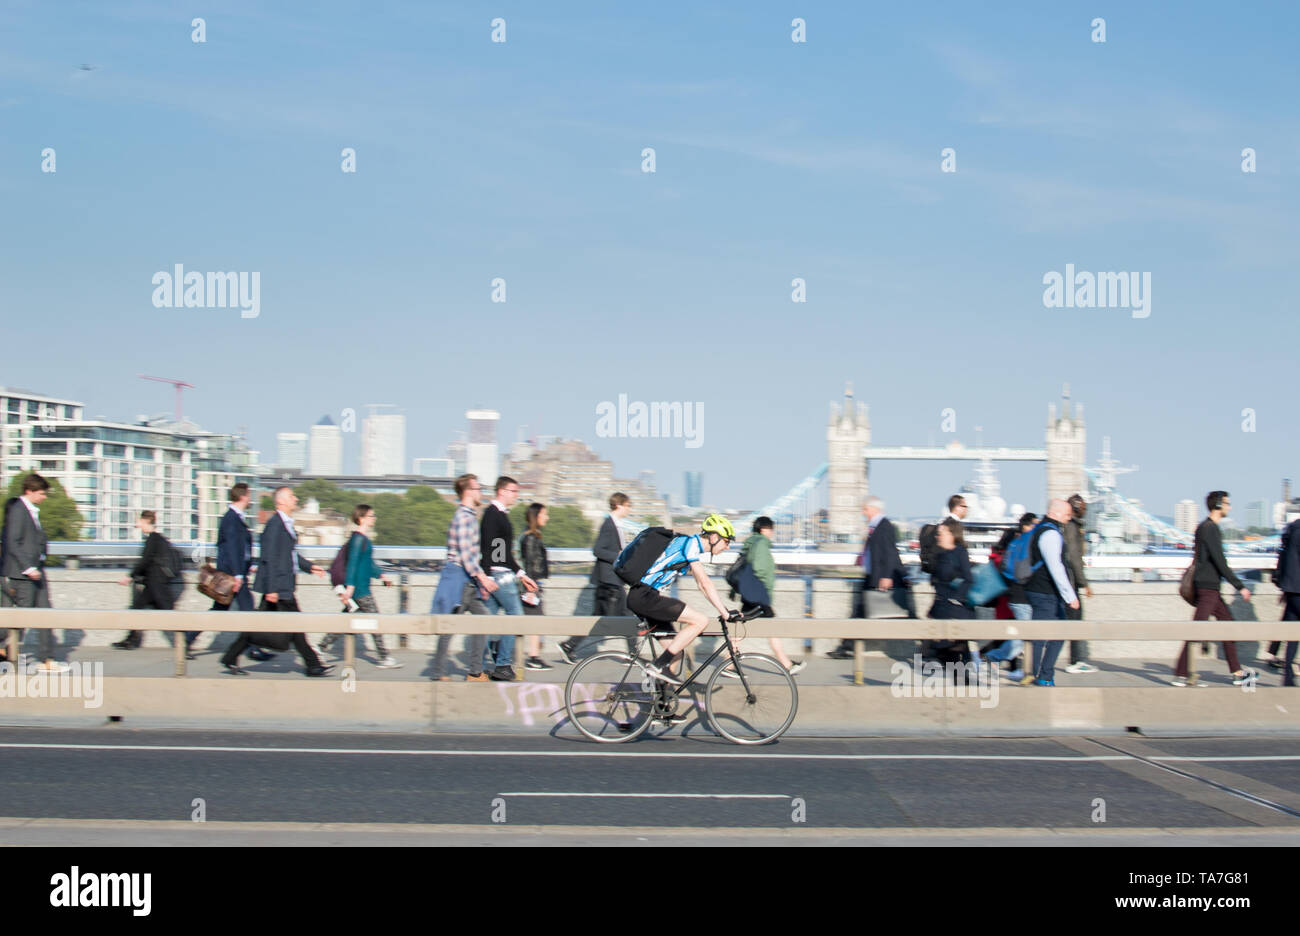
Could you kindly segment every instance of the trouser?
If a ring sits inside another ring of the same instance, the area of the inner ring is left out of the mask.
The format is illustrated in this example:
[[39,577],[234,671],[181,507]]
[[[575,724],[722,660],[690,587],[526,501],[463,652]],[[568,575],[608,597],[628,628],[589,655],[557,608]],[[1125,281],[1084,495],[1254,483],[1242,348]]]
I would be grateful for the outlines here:
[[[1087,661],[1089,648],[1087,640],[1070,640],[1070,660],[1072,664]],[[1065,605],[1065,620],[1083,620],[1083,600],[1082,595],[1078,593],[1079,608],[1075,609]]]
[[[1044,641],[1038,640],[1033,641],[1033,671],[1036,679],[1049,682],[1054,681],[1055,665],[1065,641],[1057,639]],[[1064,620],[1065,605],[1059,595],[1027,591],[1026,595],[1032,610],[1032,620]]]
[[[39,608],[51,608],[48,590],[48,581],[42,571],[41,580],[35,581],[26,577],[6,579],[0,591],[0,607]],[[42,660],[54,658],[54,636],[51,628],[39,628],[39,655]],[[8,629],[2,629],[0,633],[0,643],[6,640],[9,633]],[[20,645],[25,631],[19,628],[18,638]]]
[[[577,657],[592,643],[611,636],[625,636],[628,652],[635,653],[636,641],[635,636],[627,636],[627,628],[598,622],[587,635],[573,635],[563,642],[570,657]],[[615,584],[600,583],[596,584],[595,604],[595,613],[597,617],[631,617],[626,605],[626,596],[623,586]]]
[[[309,670],[321,667],[321,661],[303,633],[288,633],[290,644],[298,653]],[[221,659],[222,665],[233,666],[238,664],[239,657],[250,645],[254,645],[256,633],[242,633]],[[299,612],[295,598],[281,594],[277,603],[268,603],[264,597],[256,610],[274,612]]]
[[[380,613],[373,594],[354,596],[359,612],[369,614],[376,614]],[[374,642],[376,653],[382,659],[388,656],[382,634],[374,632],[371,636]],[[326,651],[343,635],[333,633],[325,636],[320,645],[320,650]],[[349,609],[345,607],[342,613],[350,613]]]
[[[917,618],[914,596],[910,587],[903,584],[894,584],[890,590],[890,597],[897,606],[906,611],[909,619]],[[850,618],[866,618],[866,604],[865,591],[876,589],[876,582],[868,576],[863,579],[855,589]],[[836,652],[852,653],[854,648],[854,639],[842,638]]]
[[[246,575],[245,580],[239,590],[234,593],[232,602],[227,606],[214,601],[211,611],[226,611],[234,608],[239,611],[250,612],[254,610],[252,595]],[[192,645],[201,631],[186,632],[187,646]]]
[[[1293,664],[1295,660],[1300,642],[1294,641],[1287,641],[1286,649],[1283,686],[1295,686],[1296,684],[1293,672]],[[1285,601],[1285,609],[1282,617],[1282,621],[1300,621],[1300,593],[1288,592],[1284,593]]]
[[[479,596],[476,582],[470,578],[462,565],[452,564],[443,567],[432,605],[432,614],[451,614],[459,608],[461,613],[486,614],[487,610]],[[485,652],[486,636],[481,634],[468,636],[468,663],[471,677],[482,673],[482,660]],[[445,675],[452,635],[441,635],[438,641],[434,659],[433,678],[438,679]]]
[[[137,581],[131,585],[131,611],[170,611],[173,607],[170,594],[165,583],[145,581],[143,585]],[[144,631],[127,631],[122,643],[136,648],[144,641]]]
[[[516,575],[509,570],[496,570],[490,573],[498,588],[484,599],[483,603],[489,614],[503,612],[507,615],[523,615],[523,607],[519,592],[519,585]],[[487,643],[484,659],[484,668],[512,666],[513,661],[515,634],[495,636]]]
[[[1196,588],[1197,603],[1193,620],[1210,620],[1211,616],[1217,621],[1230,621],[1235,620],[1230,610],[1224,602],[1217,588]],[[1234,641],[1222,641],[1226,660],[1230,672],[1235,673],[1241,670]],[[1175,675],[1181,677],[1188,676],[1188,651],[1189,643],[1185,642],[1175,667]]]

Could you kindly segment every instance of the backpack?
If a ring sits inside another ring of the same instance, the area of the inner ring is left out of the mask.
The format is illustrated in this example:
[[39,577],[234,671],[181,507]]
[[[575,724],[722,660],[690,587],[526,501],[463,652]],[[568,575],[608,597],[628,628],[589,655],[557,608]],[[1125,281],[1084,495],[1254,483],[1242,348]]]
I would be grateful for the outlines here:
[[166,579],[169,592],[173,601],[179,600],[184,588],[184,580],[182,572],[185,558],[183,553],[169,541],[164,540],[164,546],[155,561],[161,576]]
[[331,586],[336,587],[346,585],[346,573],[351,536],[348,540],[339,550],[331,564],[329,572]]
[[1036,564],[1030,562],[1034,537],[1043,527],[1051,525],[1041,520],[1037,525],[1025,532],[1017,535],[1010,543],[1005,553],[999,570],[1007,581],[1022,585],[1026,584],[1036,571],[1043,566],[1044,562],[1041,558]]
[[[639,533],[620,553],[613,564],[614,573],[624,582],[631,586],[639,584],[647,572],[663,554],[672,540],[678,535],[669,528],[652,526]],[[684,561],[667,567],[671,571],[680,571],[691,564]]]
[[921,570],[929,575],[934,573],[934,558],[937,551],[937,534],[938,524],[926,524],[921,529],[919,535],[919,543]]

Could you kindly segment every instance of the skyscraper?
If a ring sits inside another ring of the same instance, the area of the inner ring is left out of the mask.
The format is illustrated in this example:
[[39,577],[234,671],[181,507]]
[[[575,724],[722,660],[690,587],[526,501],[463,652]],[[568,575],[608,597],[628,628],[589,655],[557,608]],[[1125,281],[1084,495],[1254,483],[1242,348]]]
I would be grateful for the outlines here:
[[341,430],[328,415],[324,415],[311,429],[310,444],[309,473],[315,475],[343,475],[343,442]]
[[276,464],[278,468],[306,471],[308,461],[308,435],[304,433],[278,433],[277,438],[277,460]]
[[471,410],[466,412],[466,417],[469,423],[469,433],[466,449],[466,472],[476,474],[485,491],[489,491],[499,475],[499,457],[497,439],[497,428],[501,414],[492,410]]
[[1196,501],[1189,499],[1184,499],[1176,504],[1174,510],[1174,527],[1189,533],[1194,533],[1198,522],[1198,506]]
[[390,404],[369,404],[372,413],[363,420],[362,435],[361,472],[362,476],[379,476],[391,474],[404,474],[406,470],[405,437],[405,415],[400,413],[378,413],[379,408],[396,408]]
[[687,507],[699,507],[702,503],[702,471],[685,471],[685,502]]

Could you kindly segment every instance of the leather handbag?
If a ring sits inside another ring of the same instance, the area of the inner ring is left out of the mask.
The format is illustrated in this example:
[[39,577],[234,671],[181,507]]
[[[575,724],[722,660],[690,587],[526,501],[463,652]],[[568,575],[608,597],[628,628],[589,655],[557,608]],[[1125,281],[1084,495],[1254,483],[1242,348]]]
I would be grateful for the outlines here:
[[217,570],[211,563],[206,563],[198,570],[198,591],[222,605],[230,605],[233,600],[235,591],[234,587],[236,580],[234,576]]
[[1192,561],[1180,580],[1179,589],[1179,596],[1189,604],[1195,607],[1197,603],[1197,592],[1194,580],[1199,548],[1195,548]]

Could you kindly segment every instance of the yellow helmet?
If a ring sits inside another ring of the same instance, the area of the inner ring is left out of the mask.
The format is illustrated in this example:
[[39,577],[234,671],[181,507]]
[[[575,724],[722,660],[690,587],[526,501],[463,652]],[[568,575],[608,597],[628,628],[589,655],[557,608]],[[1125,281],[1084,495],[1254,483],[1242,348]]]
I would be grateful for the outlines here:
[[735,539],[735,529],[729,520],[722,515],[714,513],[710,515],[703,521],[702,528],[703,533],[715,532],[731,541]]

